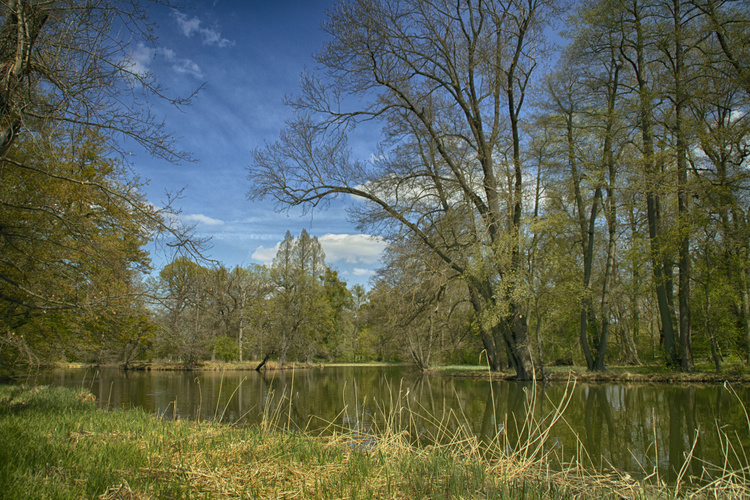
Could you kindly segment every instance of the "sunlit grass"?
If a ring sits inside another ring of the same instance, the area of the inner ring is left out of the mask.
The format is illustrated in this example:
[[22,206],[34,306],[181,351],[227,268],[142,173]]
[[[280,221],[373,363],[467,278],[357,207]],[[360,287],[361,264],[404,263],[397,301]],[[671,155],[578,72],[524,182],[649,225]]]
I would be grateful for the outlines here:
[[[302,498],[306,499],[355,498],[672,498],[677,491],[658,484],[649,485],[616,475],[597,474],[574,462],[556,470],[550,467],[550,457],[544,445],[552,425],[558,425],[568,399],[562,398],[544,417],[517,422],[525,439],[512,442],[499,434],[495,442],[481,443],[462,424],[461,414],[430,415],[423,407],[414,407],[402,389],[394,386],[390,400],[378,403],[379,413],[370,429],[348,408],[320,434],[291,429],[288,418],[289,398],[282,394],[274,405],[270,394],[261,426],[241,427],[203,422],[167,421],[138,409],[108,411],[97,410],[91,395],[61,388],[0,386],[0,496],[7,498],[119,498],[140,499],[163,498]],[[740,498],[750,494],[742,474],[727,470],[722,478],[704,486],[702,490],[681,493],[708,498]],[[428,419],[433,445],[415,444],[414,436],[426,428],[418,419]],[[527,408],[527,415],[535,415],[534,408]]]

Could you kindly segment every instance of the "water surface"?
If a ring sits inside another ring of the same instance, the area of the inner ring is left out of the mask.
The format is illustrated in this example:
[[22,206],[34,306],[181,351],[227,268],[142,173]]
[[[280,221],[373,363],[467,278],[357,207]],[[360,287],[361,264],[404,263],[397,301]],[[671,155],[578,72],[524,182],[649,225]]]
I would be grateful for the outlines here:
[[743,402],[750,402],[750,387],[726,388],[720,385],[619,384],[579,383],[574,386],[561,383],[537,384],[425,375],[405,367],[325,367],[290,371],[140,372],[125,372],[115,369],[57,370],[40,374],[35,382],[90,390],[103,408],[141,407],[166,418],[219,420],[240,425],[260,423],[264,418],[277,424],[316,433],[347,429],[375,432],[391,427],[406,431],[411,439],[427,443],[449,440],[459,430],[486,443],[498,443],[508,454],[549,426],[559,406],[565,409],[551,430],[543,449],[564,461],[577,461],[600,470],[613,469],[638,477],[652,476],[668,482],[675,481],[689,454],[695,457],[684,469],[685,477],[706,478],[719,472],[704,469],[704,463],[717,465],[720,469],[737,470],[750,464],[750,425]]

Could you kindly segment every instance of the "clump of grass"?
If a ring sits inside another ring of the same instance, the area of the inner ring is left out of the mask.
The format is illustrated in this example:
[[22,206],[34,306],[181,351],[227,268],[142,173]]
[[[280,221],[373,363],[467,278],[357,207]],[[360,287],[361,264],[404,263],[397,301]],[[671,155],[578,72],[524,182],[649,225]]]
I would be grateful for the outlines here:
[[[456,423],[461,415],[432,416],[434,445],[415,445],[413,437],[423,425],[417,419],[429,416],[422,407],[415,407],[400,389],[383,408],[376,428],[367,429],[359,417],[345,419],[351,426],[329,423],[325,435],[314,436],[309,432],[289,428],[286,409],[290,402],[283,394],[276,404],[268,404],[264,426],[238,427],[211,422],[166,421],[138,409],[97,411],[90,395],[61,388],[0,387],[0,492],[8,498],[100,498],[104,499],[209,498],[291,498],[314,499],[343,498],[529,498],[668,498],[677,492],[663,488],[648,490],[628,478],[594,474],[576,465],[554,472],[541,446],[547,428],[559,419],[565,403],[559,403],[542,421],[521,423],[528,430],[524,444],[497,441],[483,444]],[[693,493],[713,498],[735,498],[750,494],[748,485],[737,482],[728,487],[720,482]]]

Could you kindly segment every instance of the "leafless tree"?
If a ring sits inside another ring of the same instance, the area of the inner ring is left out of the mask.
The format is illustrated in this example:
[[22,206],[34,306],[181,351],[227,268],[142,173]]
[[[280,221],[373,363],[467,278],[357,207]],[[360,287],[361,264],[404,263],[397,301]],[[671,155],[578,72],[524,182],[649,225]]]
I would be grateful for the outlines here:
[[[304,76],[300,97],[290,103],[298,113],[276,143],[255,151],[250,172],[253,197],[272,196],[284,205],[315,206],[341,194],[354,195],[367,201],[355,215],[363,225],[388,229],[405,228],[423,241],[426,247],[466,280],[475,310],[482,321],[482,339],[493,369],[499,367],[499,355],[504,349],[519,379],[533,378],[535,369],[520,294],[523,167],[519,126],[527,89],[544,45],[543,31],[557,6],[550,0],[465,1],[359,0],[340,3],[330,14],[325,28],[331,40],[317,58],[322,67],[320,74]],[[356,124],[371,120],[384,123],[385,139],[370,161],[356,160],[347,144],[347,134]]]

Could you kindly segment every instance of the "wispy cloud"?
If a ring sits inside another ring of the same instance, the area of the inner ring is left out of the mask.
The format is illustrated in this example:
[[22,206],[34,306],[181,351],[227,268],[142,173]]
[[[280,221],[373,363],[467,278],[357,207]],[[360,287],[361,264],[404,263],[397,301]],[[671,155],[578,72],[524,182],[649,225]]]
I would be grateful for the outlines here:
[[180,217],[183,221],[191,222],[195,222],[211,226],[219,226],[224,225],[224,222],[218,219],[212,218],[203,214],[187,214]]
[[172,13],[173,18],[175,19],[179,28],[184,35],[189,38],[195,35],[201,37],[203,45],[214,45],[220,47],[232,46],[235,43],[223,37],[218,29],[214,27],[204,27],[202,21],[197,17],[189,17],[185,14],[175,10]]
[[126,63],[126,66],[128,70],[137,75],[144,76],[150,71],[150,66],[154,59],[156,51],[153,48],[149,47],[142,43],[138,43],[132,51]]
[[160,49],[160,54],[170,63],[173,70],[178,73],[191,75],[199,79],[203,78],[203,73],[199,65],[190,59],[183,58],[179,58],[173,50],[166,48]]

